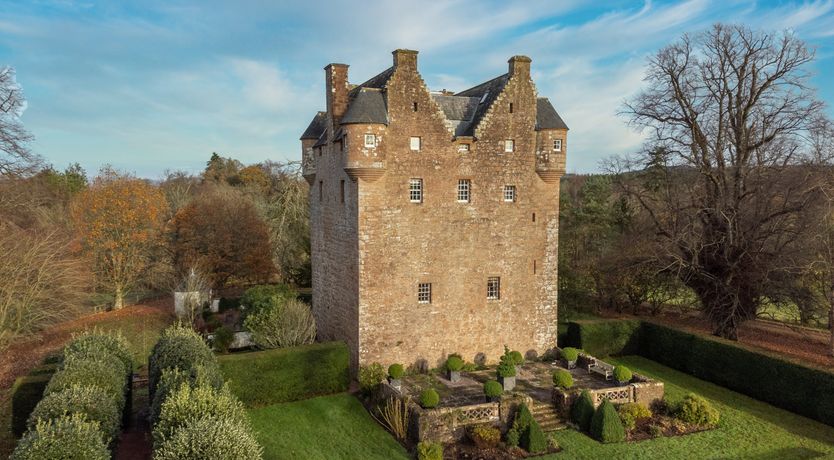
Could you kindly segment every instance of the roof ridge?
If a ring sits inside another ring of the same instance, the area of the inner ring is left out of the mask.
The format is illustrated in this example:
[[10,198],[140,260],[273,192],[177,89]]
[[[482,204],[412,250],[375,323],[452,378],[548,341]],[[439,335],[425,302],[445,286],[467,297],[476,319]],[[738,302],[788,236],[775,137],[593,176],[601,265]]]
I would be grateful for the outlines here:
[[502,78],[507,77],[510,73],[505,73],[486,81],[465,90],[455,93],[455,95],[462,95],[465,93],[473,91],[481,87],[486,86]]

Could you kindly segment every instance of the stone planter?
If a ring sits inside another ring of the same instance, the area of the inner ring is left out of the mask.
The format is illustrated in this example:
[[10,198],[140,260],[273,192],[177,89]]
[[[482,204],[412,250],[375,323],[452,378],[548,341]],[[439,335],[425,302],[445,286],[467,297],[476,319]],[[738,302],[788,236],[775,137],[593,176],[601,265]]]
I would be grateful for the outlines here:
[[575,360],[573,361],[566,361],[567,369],[572,369],[576,368],[576,365],[577,361]]
[[510,391],[514,390],[516,377],[515,376],[509,377],[503,377],[499,376],[498,379],[499,382],[503,387],[505,391]]
[[626,386],[631,383],[630,382],[630,381],[617,381],[617,384],[620,386]]
[[448,371],[448,378],[451,382],[456,383],[454,382],[459,382],[461,378],[461,372],[459,371],[450,371],[452,370]]
[[522,366],[520,365],[516,365],[515,367],[516,375],[518,375],[520,373],[521,369]]
[[390,386],[398,392],[401,392],[402,388],[402,383],[401,379],[394,379],[389,377],[388,380]]

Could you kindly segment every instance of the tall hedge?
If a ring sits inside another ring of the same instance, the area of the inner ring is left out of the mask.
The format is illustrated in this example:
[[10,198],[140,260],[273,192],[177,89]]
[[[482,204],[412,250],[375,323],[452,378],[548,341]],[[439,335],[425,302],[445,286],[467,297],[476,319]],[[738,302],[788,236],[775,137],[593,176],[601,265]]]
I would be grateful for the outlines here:
[[195,365],[211,366],[216,365],[216,359],[214,354],[199,334],[189,327],[182,325],[174,325],[163,330],[160,338],[155,345],[149,358],[149,394],[152,399],[163,369],[178,367],[183,370],[188,369]]
[[304,399],[314,396],[346,391],[349,384],[349,350],[343,342],[329,342],[286,348],[220,356],[218,362],[231,390],[247,407],[255,407]]
[[21,377],[16,380],[12,388],[12,431],[14,435],[18,437],[25,433],[27,428],[27,421],[34,409],[41,400],[45,390],[52,376],[52,373],[37,373],[37,374]]
[[592,355],[600,358],[612,355],[629,354],[637,354],[640,348],[639,334],[641,327],[641,322],[637,320],[588,320],[586,321],[576,321],[568,324],[567,338],[566,343],[560,343],[561,347],[570,346],[579,348]]
[[87,460],[108,460],[112,457],[103,439],[97,422],[88,421],[84,415],[75,413],[47,421],[39,421],[19,442],[10,458],[12,460],[80,459]]
[[641,331],[641,355],[673,368],[795,413],[809,417],[834,427],[834,381],[834,374],[823,370],[805,366],[771,355],[748,349],[741,345],[716,338],[692,334],[645,321]]

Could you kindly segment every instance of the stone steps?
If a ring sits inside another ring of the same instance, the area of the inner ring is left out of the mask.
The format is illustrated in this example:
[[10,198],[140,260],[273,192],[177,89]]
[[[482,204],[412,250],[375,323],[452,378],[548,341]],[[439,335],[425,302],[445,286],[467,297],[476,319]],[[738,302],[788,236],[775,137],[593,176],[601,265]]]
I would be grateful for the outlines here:
[[560,430],[566,428],[566,423],[556,411],[554,405],[547,403],[534,403],[531,408],[531,413],[536,421],[538,422],[544,432],[550,432]]

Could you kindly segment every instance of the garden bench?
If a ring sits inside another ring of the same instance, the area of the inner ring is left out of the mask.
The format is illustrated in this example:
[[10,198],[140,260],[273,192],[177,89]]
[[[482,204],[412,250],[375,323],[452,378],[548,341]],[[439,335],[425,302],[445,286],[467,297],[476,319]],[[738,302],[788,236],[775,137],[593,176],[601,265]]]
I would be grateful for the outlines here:
[[611,365],[595,359],[589,363],[587,367],[589,373],[596,373],[603,376],[607,380],[612,380],[614,367]]

